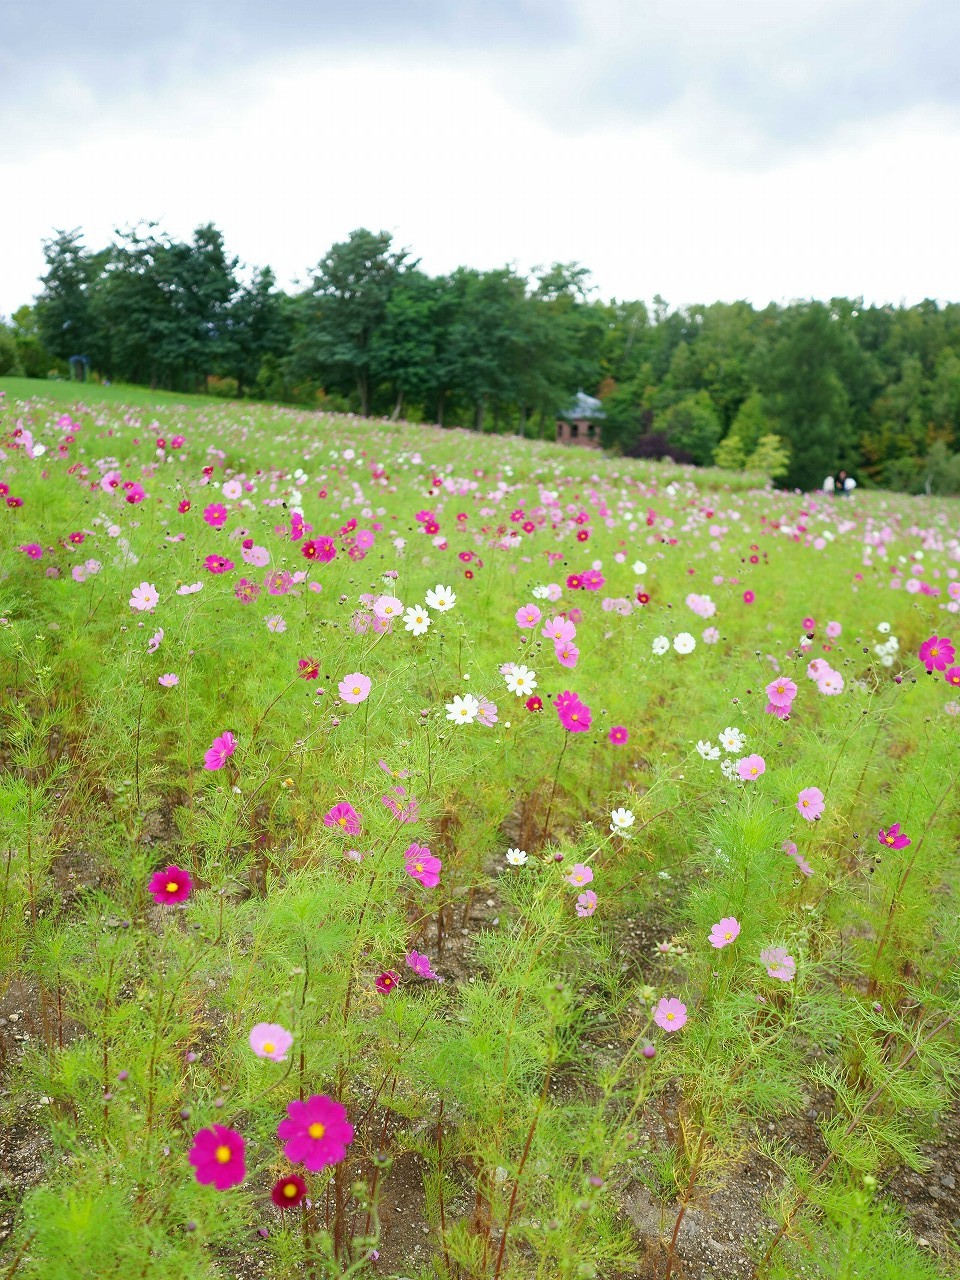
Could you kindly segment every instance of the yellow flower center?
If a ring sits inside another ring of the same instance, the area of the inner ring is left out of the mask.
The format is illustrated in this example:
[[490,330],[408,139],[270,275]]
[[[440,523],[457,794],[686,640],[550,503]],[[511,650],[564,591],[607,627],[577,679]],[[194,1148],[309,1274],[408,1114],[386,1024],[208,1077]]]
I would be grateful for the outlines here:
[[298,1191],[296,1184],[292,1183],[288,1183],[284,1186],[282,1194],[286,1197],[292,1199],[297,1195]]
[[316,1139],[321,1139],[325,1133],[325,1126],[319,1122],[313,1122],[308,1128],[308,1133],[311,1138]]
[[265,1054],[272,1054],[275,1050],[275,1046],[272,1042],[268,1041],[263,1043],[262,1048]]
[[415,868],[418,873],[422,873],[424,869],[423,864],[419,862],[415,864]]
[[889,834],[885,838],[885,844],[892,845],[895,839]]
[[354,686],[352,691],[355,695],[359,695],[361,691],[360,687],[358,686]]
[[930,650],[930,656],[934,657],[938,656],[939,649],[935,647]]
[[671,1012],[666,1014],[667,1021],[673,1021],[675,1018],[675,1014]]
[[180,887],[176,882],[168,881],[165,887],[167,892],[174,893],[178,891]]
[[345,828],[346,822],[346,818],[342,816],[337,819],[338,824]]
[[723,934],[725,940],[730,940],[734,937],[731,931],[728,931]]
[[226,1145],[219,1145],[215,1151],[215,1158],[218,1163],[225,1164],[231,1160],[232,1154],[230,1147]]

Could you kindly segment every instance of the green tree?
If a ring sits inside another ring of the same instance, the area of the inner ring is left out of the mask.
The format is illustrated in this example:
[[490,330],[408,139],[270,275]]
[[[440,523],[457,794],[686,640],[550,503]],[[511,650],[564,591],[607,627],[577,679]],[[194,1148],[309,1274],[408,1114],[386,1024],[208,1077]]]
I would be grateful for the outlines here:
[[21,363],[14,330],[0,318],[0,376],[23,376],[24,369]]
[[685,397],[670,407],[656,419],[656,426],[663,431],[676,452],[674,456],[681,460],[689,460],[700,465],[709,465],[713,459],[713,453],[720,440],[721,426],[709,394],[705,391],[699,391]]

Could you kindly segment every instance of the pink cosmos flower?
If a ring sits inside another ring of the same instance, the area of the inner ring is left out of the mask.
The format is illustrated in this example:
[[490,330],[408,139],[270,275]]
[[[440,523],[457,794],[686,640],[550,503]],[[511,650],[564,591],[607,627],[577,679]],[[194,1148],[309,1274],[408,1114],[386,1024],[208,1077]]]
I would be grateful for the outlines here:
[[715,644],[719,642],[720,638],[720,631],[715,627],[708,627],[703,631],[702,638],[705,644]]
[[785,982],[791,981],[796,974],[796,960],[782,947],[770,947],[762,951],[759,958],[766,968],[768,975]]
[[235,597],[245,604],[253,603],[258,597],[261,591],[260,585],[245,578],[241,578],[235,587],[234,592]]
[[542,630],[542,634],[545,638],[553,640],[555,645],[573,641],[576,635],[576,628],[573,622],[565,618],[557,616],[551,619],[545,624]]
[[428,888],[434,887],[439,883],[442,861],[431,854],[429,848],[412,843],[406,850],[404,855],[406,873]]
[[266,548],[255,545],[248,547],[243,547],[241,554],[244,562],[254,567],[264,567],[269,563],[270,555]]
[[593,915],[596,909],[598,899],[596,893],[591,890],[586,890],[578,896],[576,903],[576,912],[579,917],[583,918],[588,917]]
[[625,743],[629,740],[629,734],[626,728],[622,726],[613,726],[609,732],[608,736],[608,740],[615,745],[621,745]]
[[271,615],[265,619],[265,623],[269,631],[276,634],[280,634],[286,631],[286,624],[282,616],[278,615]]
[[769,702],[782,706],[789,706],[795,698],[798,692],[796,684],[787,677],[779,677],[767,685],[765,691]]
[[403,615],[403,605],[398,598],[388,595],[378,597],[373,603],[373,611],[375,616],[385,621],[391,621]]
[[709,937],[710,944],[716,949],[720,949],[730,944],[739,936],[741,929],[739,922],[734,917],[722,918],[722,919],[713,925]]
[[221,769],[229,757],[233,755],[236,749],[236,741],[233,734],[228,731],[213,740],[212,744],[205,754],[204,759],[205,768],[212,771]]
[[280,1024],[257,1023],[252,1029],[249,1035],[249,1045],[257,1056],[277,1062],[285,1061],[287,1053],[293,1042],[293,1035]]
[[809,787],[801,791],[798,796],[797,809],[805,819],[812,821],[820,817],[824,810],[824,797],[822,791],[815,787]]
[[664,998],[659,1001],[654,1010],[654,1021],[663,1029],[668,1032],[673,1032],[682,1028],[687,1020],[686,1006],[677,998]]
[[570,641],[562,643],[555,644],[555,655],[562,666],[572,668],[576,666],[579,658],[579,650],[577,646]]
[[842,692],[844,685],[843,677],[837,672],[831,669],[826,672],[821,674],[817,681],[817,687],[819,692],[827,696],[834,696],[838,695]]
[[528,604],[517,610],[515,617],[518,626],[524,629],[531,629],[537,625],[541,618],[541,611],[536,605]]
[[921,644],[919,651],[919,656],[929,672],[938,671],[943,671],[955,661],[955,651],[951,640],[933,635]]
[[344,677],[339,683],[338,688],[343,701],[350,704],[357,704],[365,700],[369,695],[371,688],[371,680],[367,676],[360,673],[352,673]]
[[753,780],[765,773],[765,761],[756,753],[737,761],[737,770],[740,778],[745,781]]
[[155,587],[147,582],[143,582],[138,586],[134,588],[129,602],[130,607],[138,611],[152,611],[159,602],[159,595]]
[[789,719],[792,709],[792,704],[790,703],[784,705],[780,705],[773,702],[768,702],[765,708],[765,713],[773,715],[783,720]]
[[418,820],[419,814],[419,802],[412,796],[407,801],[405,788],[397,786],[395,790],[395,795],[400,798],[399,800],[390,795],[381,797],[381,801],[401,823],[412,823]]
[[835,621],[829,621],[826,625],[825,631],[828,638],[835,639],[839,637],[842,632],[842,628],[841,624]]
[[314,559],[320,563],[327,563],[333,560],[337,553],[336,545],[333,539],[328,536],[322,536],[314,540],[314,544],[316,552]]
[[164,631],[161,627],[147,642],[148,653],[153,654],[159,648],[164,636]]
[[945,681],[953,687],[960,687],[960,667],[956,666],[948,668],[944,673]]
[[878,842],[887,847],[896,850],[909,846],[912,842],[906,835],[901,832],[899,823],[895,823],[886,831],[880,829],[878,835]]
[[41,545],[37,543],[30,543],[26,544],[22,544],[19,549],[23,552],[30,558],[39,560],[43,555],[43,549]]
[[277,1131],[278,1137],[284,1141],[284,1156],[292,1163],[303,1163],[308,1170],[315,1172],[345,1159],[347,1146],[352,1142],[354,1134],[353,1126],[346,1119],[346,1110],[341,1103],[325,1095],[312,1095],[306,1101],[294,1100],[287,1105],[288,1117],[279,1123]]
[[123,480],[122,473],[116,469],[108,472],[100,479],[100,487],[103,491],[108,493],[120,488]]
[[479,699],[480,708],[477,715],[477,722],[485,727],[491,727],[498,722],[498,710],[496,704],[490,700],[481,696]]
[[812,660],[808,665],[806,672],[807,676],[812,680],[817,681],[831,670],[829,664],[823,659],[818,658]]
[[394,989],[398,985],[400,977],[399,973],[391,970],[381,972],[375,980],[375,989],[382,994],[387,994]]
[[783,842],[782,849],[794,860],[802,874],[806,877],[812,876],[813,871],[808,862],[799,853],[796,844],[788,840]]
[[425,979],[441,982],[444,980],[433,972],[429,958],[425,955],[413,950],[405,955],[405,961],[409,968],[418,976]]
[[594,878],[594,874],[592,869],[588,864],[576,863],[565,877],[569,884],[578,887],[591,883]]
[[171,688],[179,684],[179,677],[173,673],[167,673],[158,677],[158,682],[162,687]]
[[148,883],[148,890],[158,905],[174,905],[185,901],[189,898],[192,888],[192,880],[188,872],[179,868],[173,864],[161,871],[155,872]]
[[195,1133],[188,1158],[195,1171],[196,1180],[202,1184],[211,1184],[218,1190],[226,1190],[243,1182],[246,1173],[244,1157],[245,1141],[237,1131],[214,1123],[212,1128],[202,1129]]
[[324,825],[329,828],[339,828],[344,834],[353,835],[359,834],[361,827],[360,816],[348,802],[338,802],[324,815],[323,820]]

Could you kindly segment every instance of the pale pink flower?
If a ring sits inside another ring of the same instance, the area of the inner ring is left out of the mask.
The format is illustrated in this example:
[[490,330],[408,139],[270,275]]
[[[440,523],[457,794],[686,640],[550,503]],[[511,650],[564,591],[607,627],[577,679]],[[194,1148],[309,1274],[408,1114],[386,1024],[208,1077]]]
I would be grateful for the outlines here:
[[797,809],[805,819],[812,821],[820,817],[824,810],[824,797],[819,788],[809,787],[801,791],[798,796]]
[[738,937],[741,930],[739,922],[734,917],[722,918],[722,919],[713,925],[709,937],[710,944],[716,949],[720,949],[728,945]]
[[346,676],[339,682],[338,688],[343,701],[352,704],[357,704],[363,701],[370,695],[371,683],[369,677],[360,673],[354,673]]
[[658,1026],[668,1032],[674,1032],[682,1028],[687,1020],[686,1006],[677,998],[669,998],[663,997],[655,1007],[653,1017]]

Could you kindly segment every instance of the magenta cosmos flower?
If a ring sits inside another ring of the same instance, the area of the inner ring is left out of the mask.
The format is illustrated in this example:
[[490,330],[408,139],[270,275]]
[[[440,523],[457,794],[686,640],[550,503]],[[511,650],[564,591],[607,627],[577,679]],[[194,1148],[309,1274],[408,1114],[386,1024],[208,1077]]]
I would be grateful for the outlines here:
[[211,1184],[218,1190],[225,1190],[240,1184],[244,1180],[246,1171],[244,1157],[245,1141],[238,1131],[216,1124],[211,1128],[199,1130],[194,1136],[194,1144],[188,1155],[189,1163],[194,1166],[196,1179],[202,1184]]
[[345,834],[354,835],[359,834],[361,829],[360,816],[348,802],[340,802],[335,805],[323,816],[323,824],[329,828],[340,828]]
[[418,976],[425,979],[443,982],[442,978],[433,971],[428,956],[411,949],[405,956],[405,961],[409,968]]
[[382,971],[375,980],[374,984],[377,991],[382,994],[387,994],[396,988],[399,982],[400,975],[395,970]]
[[157,871],[150,879],[148,889],[157,904],[172,905],[187,901],[192,890],[192,879],[188,873],[173,864],[161,871]]
[[412,843],[405,852],[405,869],[408,875],[417,880],[425,887],[434,887],[439,883],[442,861],[431,854],[429,848]]
[[584,732],[588,731],[592,722],[592,714],[590,708],[580,700],[577,695],[569,691],[564,691],[555,698],[554,705],[563,728],[571,733]]
[[765,773],[765,763],[762,757],[756,754],[737,760],[737,770],[740,778],[745,781],[753,780]]
[[824,810],[824,797],[819,788],[811,787],[802,790],[798,795],[797,808],[800,813],[805,819],[812,821],[820,817]]
[[282,1209],[294,1208],[298,1206],[306,1195],[307,1190],[305,1181],[298,1175],[290,1174],[276,1182],[271,1190],[271,1198],[276,1205]]
[[288,1117],[278,1124],[277,1135],[284,1143],[284,1155],[292,1163],[303,1163],[308,1170],[315,1172],[345,1159],[347,1146],[352,1142],[354,1134],[353,1126],[346,1120],[346,1111],[342,1104],[326,1095],[311,1095],[306,1101],[294,1100],[287,1104]]
[[211,747],[206,752],[204,758],[204,768],[212,771],[221,769],[229,757],[233,755],[236,749],[236,742],[233,734],[229,730],[213,740]]
[[951,640],[946,638],[940,638],[936,635],[933,635],[921,644],[919,651],[919,656],[929,672],[938,671],[943,671],[952,664],[955,658],[955,651]]
[[765,691],[769,702],[779,706],[790,706],[797,694],[797,685],[787,677],[779,677],[766,686]]
[[257,1023],[252,1029],[249,1036],[250,1047],[257,1056],[277,1062],[284,1061],[293,1041],[293,1035],[280,1024]]
[[723,918],[713,925],[709,937],[710,944],[716,949],[720,949],[728,945],[738,937],[741,930],[739,922],[733,917]]
[[621,745],[625,743],[629,740],[629,734],[626,728],[622,726],[613,726],[609,732],[608,737],[609,741],[616,745]]
[[878,835],[878,841],[886,847],[897,850],[907,847],[913,842],[904,834],[900,831],[900,823],[895,823],[887,830],[880,829]]
[[766,968],[768,975],[788,983],[794,978],[796,970],[796,960],[782,947],[770,947],[762,951],[759,958]]
[[339,683],[338,688],[342,699],[345,703],[356,704],[362,702],[368,697],[371,687],[371,681],[368,677],[360,673],[352,673],[344,677]]
[[654,1021],[663,1029],[668,1032],[673,1032],[682,1028],[687,1020],[686,1006],[677,998],[664,998],[659,1001],[654,1010]]

